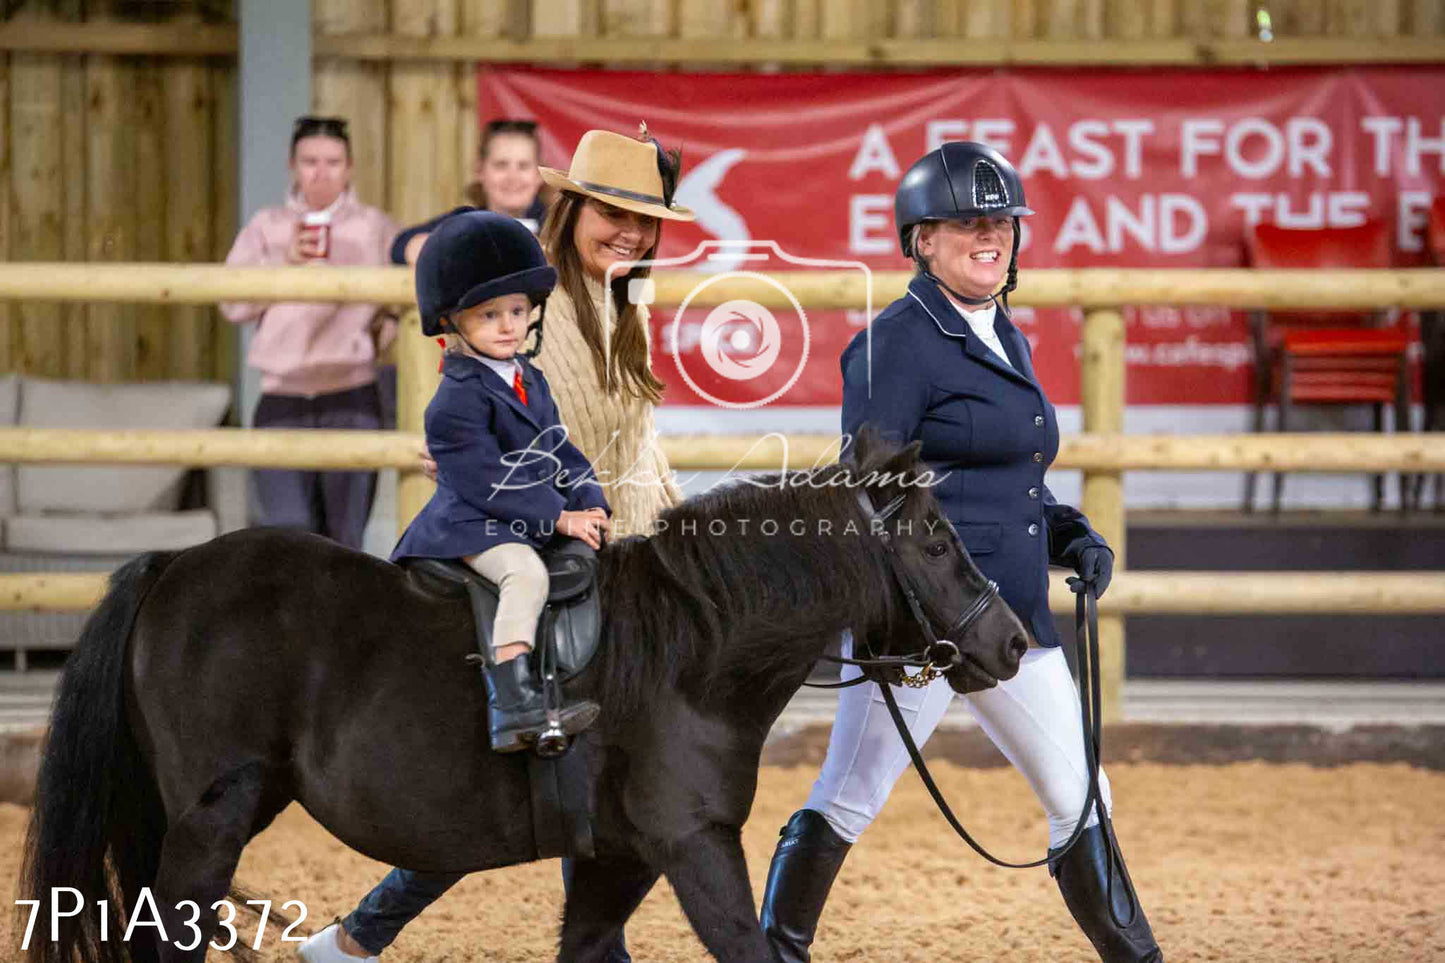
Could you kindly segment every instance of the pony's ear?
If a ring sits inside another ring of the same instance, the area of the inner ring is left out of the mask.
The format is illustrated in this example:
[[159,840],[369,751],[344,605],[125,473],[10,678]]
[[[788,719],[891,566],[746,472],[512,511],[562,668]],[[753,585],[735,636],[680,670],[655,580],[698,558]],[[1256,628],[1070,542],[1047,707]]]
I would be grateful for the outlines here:
[[851,438],[843,437],[844,449],[840,457],[841,461],[849,462],[860,468],[865,465],[870,454],[877,440],[877,433],[873,428],[871,423],[865,422],[860,427],[855,435]]
[[853,451],[850,460],[862,469],[878,468],[880,463],[887,459],[897,451],[897,445],[890,441],[879,428],[870,422],[865,422],[860,427],[856,436],[852,441]]
[[920,463],[921,441],[915,440],[905,447],[892,453],[880,467],[879,471],[891,477],[909,477],[916,474]]

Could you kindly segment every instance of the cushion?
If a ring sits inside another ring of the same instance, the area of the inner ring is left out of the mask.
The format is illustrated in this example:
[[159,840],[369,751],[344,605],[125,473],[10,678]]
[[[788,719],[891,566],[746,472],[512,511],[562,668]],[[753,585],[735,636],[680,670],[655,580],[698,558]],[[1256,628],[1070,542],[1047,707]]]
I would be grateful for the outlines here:
[[[191,429],[217,426],[230,405],[229,385],[198,382],[158,382],[123,384],[96,384],[25,377],[20,385],[19,427],[33,428],[134,429]],[[44,511],[122,513],[165,511],[177,508],[187,466],[127,467],[23,464],[17,469],[16,512],[33,515]]]
[[[0,427],[12,427],[16,424],[18,412],[19,375],[8,374],[0,377]],[[2,464],[0,468],[0,516],[7,516],[15,513],[15,464]]]
[[85,514],[18,515],[5,520],[6,550],[13,552],[61,552],[69,554],[131,554],[154,550],[181,549],[205,542],[218,535],[215,516],[206,510],[104,516]]

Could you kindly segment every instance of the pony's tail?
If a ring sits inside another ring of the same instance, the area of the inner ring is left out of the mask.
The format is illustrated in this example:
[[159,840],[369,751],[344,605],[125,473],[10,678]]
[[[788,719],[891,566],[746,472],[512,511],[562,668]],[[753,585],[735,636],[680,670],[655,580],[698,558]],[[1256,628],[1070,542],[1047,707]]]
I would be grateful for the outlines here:
[[[155,958],[155,948],[122,942],[116,926],[129,915],[143,888],[154,883],[166,821],[156,785],[143,760],[125,718],[124,685],[127,645],[142,599],[177,552],[151,552],[132,560],[112,575],[109,591],[89,618],[68,661],[59,686],[40,763],[19,888],[24,897],[39,904],[18,906],[20,934],[34,914],[26,958],[29,963],[69,963],[78,956],[83,963],[114,963]],[[79,914],[60,917],[54,940],[50,928],[52,905],[59,914],[76,910],[82,904]],[[104,912],[96,905],[99,899],[109,901]]]

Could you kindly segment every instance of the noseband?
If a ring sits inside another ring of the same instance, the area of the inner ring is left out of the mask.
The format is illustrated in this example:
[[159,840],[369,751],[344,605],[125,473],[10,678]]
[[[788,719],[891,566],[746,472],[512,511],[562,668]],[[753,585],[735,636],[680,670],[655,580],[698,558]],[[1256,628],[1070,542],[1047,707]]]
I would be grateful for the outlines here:
[[[903,565],[892,536],[885,523],[900,510],[906,499],[906,494],[899,494],[880,510],[875,512],[864,490],[859,489],[855,494],[872,531],[878,535],[885,549],[888,569],[902,592],[928,643],[922,651],[903,656],[873,657],[866,639],[858,641],[870,657],[857,659],[826,655],[821,658],[831,662],[856,666],[864,670],[862,675],[846,682],[826,684],[810,683],[811,687],[839,689],[871,681],[888,682],[882,676],[887,675],[909,687],[922,688],[963,660],[956,641],[970,630],[999,595],[999,585],[989,579],[983,592],[949,627],[940,639],[922,606],[915,585]],[[922,668],[921,672],[911,676],[901,671],[905,668]]]

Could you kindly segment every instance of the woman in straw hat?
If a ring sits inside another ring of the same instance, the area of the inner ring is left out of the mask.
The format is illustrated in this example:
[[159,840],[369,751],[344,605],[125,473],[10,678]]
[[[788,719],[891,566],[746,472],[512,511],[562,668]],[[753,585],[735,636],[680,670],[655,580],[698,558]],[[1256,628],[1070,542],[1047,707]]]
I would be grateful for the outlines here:
[[[591,130],[582,136],[567,172],[542,167],[543,181],[560,192],[539,237],[558,278],[530,353],[533,363],[544,372],[570,440],[591,462],[613,511],[611,532],[615,535],[647,532],[659,513],[682,499],[657,440],[653,409],[664,387],[651,370],[648,308],[628,300],[629,282],[650,276],[649,261],[656,256],[663,220],[694,220],[692,211],[672,203],[681,165],[677,151],[664,151],[642,126],[638,139],[604,130]],[[465,875],[397,870],[393,870],[346,918],[314,935],[297,952],[308,963],[354,963],[355,959],[374,960],[414,918]],[[620,930],[604,956],[605,963],[631,963]],[[564,881],[571,879],[572,860],[563,860]],[[435,478],[435,463],[426,458],[423,467]]]
[[649,139],[643,124],[639,140],[601,129],[582,136],[568,172],[542,167],[543,182],[560,193],[539,236],[549,261],[558,271],[558,284],[549,306],[536,362],[554,385],[556,401],[571,438],[593,464],[614,512],[613,529],[615,535],[647,533],[659,513],[682,499],[658,444],[653,411],[664,387],[651,370],[648,306],[629,301],[630,281],[648,278],[660,239],[662,220],[694,220],[694,213],[672,202],[680,170],[680,156]]

